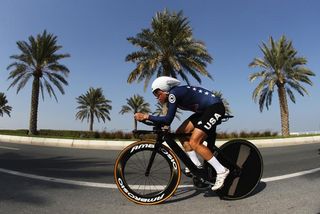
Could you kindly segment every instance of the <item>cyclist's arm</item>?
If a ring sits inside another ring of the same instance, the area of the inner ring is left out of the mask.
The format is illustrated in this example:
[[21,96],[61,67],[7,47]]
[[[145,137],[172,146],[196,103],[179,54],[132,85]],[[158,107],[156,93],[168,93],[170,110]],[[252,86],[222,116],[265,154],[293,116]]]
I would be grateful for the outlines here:
[[149,115],[149,118],[147,118],[153,122],[158,123],[165,125],[170,125],[172,122],[174,118],[176,113],[177,107],[176,100],[174,103],[170,102],[168,102],[168,110],[167,115],[163,116],[157,116]]

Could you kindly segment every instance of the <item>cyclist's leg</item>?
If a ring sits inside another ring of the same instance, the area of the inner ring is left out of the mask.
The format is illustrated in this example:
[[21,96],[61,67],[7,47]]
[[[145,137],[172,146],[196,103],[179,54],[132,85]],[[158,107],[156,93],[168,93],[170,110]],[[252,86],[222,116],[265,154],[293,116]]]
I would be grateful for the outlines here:
[[217,174],[216,180],[214,186],[210,189],[215,190],[220,189],[223,185],[225,180],[229,173],[229,169],[225,168],[216,158],[212,153],[209,148],[203,145],[202,142],[206,139],[207,135],[201,130],[197,128],[195,128],[190,140],[190,144],[192,148],[216,170]]
[[[194,130],[194,126],[193,125],[189,118],[182,123],[176,131],[176,133],[190,133]],[[190,146],[189,141],[190,137],[182,137],[180,138],[179,139],[180,143],[182,144],[186,152],[190,151],[194,151],[193,150]]]
[[222,116],[224,115],[225,111],[223,104],[219,103],[212,106],[207,109],[200,118],[196,125],[189,142],[192,149],[193,149],[204,159],[211,165],[213,166],[217,173],[216,184],[212,187],[212,191],[222,187],[225,179],[229,173],[229,170],[224,167],[214,156],[210,149],[202,144],[203,142],[211,132],[211,131],[215,131],[216,125],[220,121]]
[[[184,146],[185,151],[189,157],[196,166],[201,167],[201,163],[198,158],[196,153],[191,147],[189,143],[190,137],[179,138],[180,143]],[[198,114],[193,114],[187,119],[183,122],[177,130],[176,133],[190,133],[194,130],[194,126],[192,121],[199,117]],[[187,167],[184,170],[185,175],[190,176],[191,176],[190,171]]]
[[208,161],[213,157],[213,153],[207,147],[202,144],[204,140],[214,132],[215,132],[216,128],[216,124],[220,122],[222,117],[225,113],[225,109],[223,104],[221,103],[217,103],[207,108],[196,121],[193,121],[194,126],[195,128],[192,134],[189,142],[192,149],[194,150],[200,155],[207,161]]
[[203,131],[198,128],[195,128],[191,136],[189,143],[192,149],[196,151],[203,159],[207,161],[212,158],[213,154],[207,147],[203,145],[203,141],[207,138],[207,134]]

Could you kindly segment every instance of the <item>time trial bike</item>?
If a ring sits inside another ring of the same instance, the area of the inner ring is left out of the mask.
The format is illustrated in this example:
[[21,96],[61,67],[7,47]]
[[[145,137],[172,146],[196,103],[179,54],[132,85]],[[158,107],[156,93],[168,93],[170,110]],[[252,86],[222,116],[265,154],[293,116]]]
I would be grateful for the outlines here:
[[[196,167],[188,156],[175,140],[177,138],[185,137],[189,134],[182,134],[172,133],[167,129],[160,126],[149,121],[143,123],[153,126],[153,130],[137,130],[133,132],[136,136],[152,134],[156,136],[156,140],[140,140],[128,146],[121,152],[116,160],[114,168],[114,176],[116,185],[122,194],[129,200],[138,204],[147,205],[158,204],[170,198],[175,192],[179,185],[181,176],[181,167],[179,159],[190,169],[194,186],[200,188],[209,188],[215,184],[216,171],[204,160],[202,168]],[[224,186],[215,192],[223,199],[240,199],[246,197],[256,188],[259,183],[263,173],[263,160],[259,151],[255,145],[244,139],[234,139],[227,142],[219,148],[215,145],[216,135],[215,129],[211,136],[208,136],[206,141],[208,147],[214,154],[219,161],[231,171],[224,182]],[[225,115],[223,121],[225,121],[232,117]]]

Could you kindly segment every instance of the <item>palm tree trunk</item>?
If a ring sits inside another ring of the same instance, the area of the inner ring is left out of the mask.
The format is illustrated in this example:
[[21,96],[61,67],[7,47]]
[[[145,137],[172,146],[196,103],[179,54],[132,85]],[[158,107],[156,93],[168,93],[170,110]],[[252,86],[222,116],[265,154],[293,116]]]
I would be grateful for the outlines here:
[[[170,67],[168,63],[164,63],[163,66],[164,67],[163,71],[163,75],[166,76],[170,76]],[[162,105],[162,115],[166,115],[168,111],[168,107],[167,105],[169,104],[165,103],[166,104]]]
[[[166,103],[162,105],[162,110],[161,114],[163,115],[167,115],[168,111],[168,103]],[[165,125],[164,128],[169,130],[170,132],[171,128],[171,127],[167,125]]]
[[39,86],[40,81],[39,77],[34,77],[33,83],[32,86],[31,105],[30,119],[29,126],[29,135],[36,135],[37,133],[37,121],[38,113],[39,95]]
[[89,130],[92,131],[93,131],[94,115],[92,111],[90,114],[90,125]]
[[280,107],[281,125],[282,136],[289,136],[290,132],[289,131],[289,114],[287,100],[286,94],[285,90],[284,85],[280,85],[279,87],[278,85],[278,91]]
[[162,76],[171,76],[170,73],[170,69],[171,71],[170,66],[165,60],[163,63],[163,69]]
[[134,119],[134,130],[137,130],[137,120]]

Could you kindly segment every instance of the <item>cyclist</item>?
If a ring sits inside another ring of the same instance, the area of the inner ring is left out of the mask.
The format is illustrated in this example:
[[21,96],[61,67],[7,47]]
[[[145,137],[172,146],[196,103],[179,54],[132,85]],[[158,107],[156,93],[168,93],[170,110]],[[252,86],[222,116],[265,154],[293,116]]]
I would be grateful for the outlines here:
[[[176,132],[179,133],[192,133],[190,139],[179,139],[193,163],[200,168],[201,164],[196,154],[198,154],[210,164],[216,170],[217,174],[216,180],[214,186],[210,189],[215,190],[220,189],[223,185],[225,179],[228,175],[230,171],[221,164],[215,157],[209,148],[208,148],[202,144],[211,133],[215,132],[216,124],[220,122],[222,117],[225,113],[225,108],[220,98],[214,96],[212,92],[203,88],[186,85],[180,86],[180,81],[172,77],[162,76],[154,80],[152,84],[152,91],[161,104],[167,103],[168,111],[165,116],[155,116],[142,113],[137,113],[134,115],[135,119],[139,121],[148,120],[165,125],[170,125],[174,118],[177,108],[194,112],[190,117],[183,122]],[[185,172],[191,172],[186,168]]]

